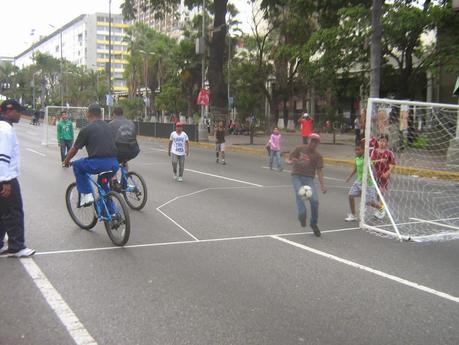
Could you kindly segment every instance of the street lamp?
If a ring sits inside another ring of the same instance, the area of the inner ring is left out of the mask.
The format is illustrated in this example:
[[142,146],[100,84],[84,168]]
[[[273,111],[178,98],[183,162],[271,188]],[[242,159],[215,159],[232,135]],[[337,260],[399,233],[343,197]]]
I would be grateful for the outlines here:
[[[63,98],[63,53],[63,40],[62,36],[63,32],[62,28],[63,27],[59,28],[60,40],[60,78],[59,76],[60,81],[59,86],[60,84],[60,94],[61,102],[61,106],[62,108],[64,103]],[[47,24],[51,27],[55,29],[55,26],[51,24]]]

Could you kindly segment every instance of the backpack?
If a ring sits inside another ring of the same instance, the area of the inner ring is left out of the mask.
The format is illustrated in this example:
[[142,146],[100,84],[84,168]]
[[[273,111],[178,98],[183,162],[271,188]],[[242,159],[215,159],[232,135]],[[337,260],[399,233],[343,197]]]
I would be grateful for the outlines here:
[[136,136],[136,129],[134,123],[133,123],[129,121],[124,121],[118,129],[115,135],[115,143],[126,144],[131,144],[129,145],[135,144],[137,143]]

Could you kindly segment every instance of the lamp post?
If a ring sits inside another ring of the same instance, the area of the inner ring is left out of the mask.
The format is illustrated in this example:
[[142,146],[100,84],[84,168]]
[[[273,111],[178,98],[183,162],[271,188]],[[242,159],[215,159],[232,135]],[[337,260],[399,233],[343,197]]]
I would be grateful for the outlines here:
[[[63,39],[62,34],[63,36],[62,28],[62,26],[59,30],[60,38],[60,76],[59,78],[60,80],[59,84],[60,88],[60,92],[61,106],[62,108],[64,104],[63,97]],[[48,24],[50,27],[55,28],[55,26],[51,24]]]

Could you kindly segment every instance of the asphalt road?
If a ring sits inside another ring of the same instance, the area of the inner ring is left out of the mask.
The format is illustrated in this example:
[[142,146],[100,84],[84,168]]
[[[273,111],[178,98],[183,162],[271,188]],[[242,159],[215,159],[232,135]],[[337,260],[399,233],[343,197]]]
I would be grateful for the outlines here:
[[144,344],[173,345],[189,344],[278,345],[301,344],[459,344],[459,241],[423,243],[404,243],[367,233],[346,222],[348,186],[342,181],[349,172],[347,168],[325,167],[329,192],[320,196],[320,226],[324,234],[319,239],[299,226],[289,174],[268,170],[262,158],[236,153],[228,154],[226,166],[216,165],[214,152],[195,148],[187,159],[184,183],[174,181],[164,144],[152,141],[141,142],[141,155],[130,166],[147,180],[149,199],[144,211],[131,213],[132,230],[130,241],[125,248],[114,248],[100,223],[91,231],[80,230],[71,220],[65,207],[64,195],[66,187],[74,178],[71,170],[61,168],[57,146],[40,146],[42,128],[32,127],[24,121],[17,126],[22,158],[21,184],[25,206],[27,243],[38,251],[33,259],[0,259],[1,292],[0,305],[0,345],[35,344]]

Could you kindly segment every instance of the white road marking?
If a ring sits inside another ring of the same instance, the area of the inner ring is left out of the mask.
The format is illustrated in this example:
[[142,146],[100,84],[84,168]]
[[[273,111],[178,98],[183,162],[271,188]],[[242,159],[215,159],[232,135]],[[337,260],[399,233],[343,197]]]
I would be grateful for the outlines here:
[[74,341],[78,345],[97,345],[97,342],[92,337],[67,304],[59,293],[53,286],[32,258],[19,259],[22,264],[42,294],[49,305],[53,310],[63,324]]
[[256,184],[251,182],[244,181],[223,176],[204,172],[190,169],[185,169],[185,171],[188,171],[194,173],[201,174],[207,176],[218,178],[231,181],[249,185],[257,187],[263,187],[263,185]]
[[459,227],[445,224],[437,222],[437,221],[430,220],[426,220],[412,217],[409,218],[412,220],[413,220],[417,221],[421,223],[426,223],[436,225],[442,227],[450,228],[455,230],[459,230]]
[[151,148],[152,151],[164,152],[168,152],[169,151],[165,149]]
[[[344,179],[335,178],[331,177],[324,176],[324,180],[325,179],[336,181],[344,182]],[[287,173],[291,173],[293,171],[286,169],[284,169],[283,172]],[[271,169],[267,166],[263,166],[260,168],[267,169]]]
[[44,154],[35,150],[34,150],[30,148],[26,148],[27,151],[34,153],[43,157],[47,156],[45,155],[47,154]]
[[161,210],[158,207],[156,210],[173,223],[183,231],[186,233],[196,241],[198,241],[200,240],[188,231],[186,229],[173,219]]
[[[110,250],[121,250],[129,248],[133,249],[137,248],[152,247],[158,247],[176,245],[219,242],[239,240],[258,239],[269,238],[273,236],[287,236],[308,235],[312,235],[312,232],[296,232],[294,233],[270,234],[246,236],[229,237],[225,238],[219,238],[195,240],[168,242],[153,243],[145,244],[127,245],[123,247],[116,246],[110,247],[87,248],[83,249],[77,249],[53,251],[43,252],[39,252],[35,254],[35,256],[48,255],[64,254],[79,253],[94,252]],[[345,228],[321,231],[323,233],[329,233],[349,231],[355,230],[359,230],[361,228],[355,227],[351,228]]]
[[376,275],[396,282],[428,293],[454,302],[459,303],[459,298],[451,295],[428,287],[390,274],[377,270],[337,256],[300,244],[277,236],[271,236],[271,238],[278,240],[307,251],[327,258],[347,265]]

